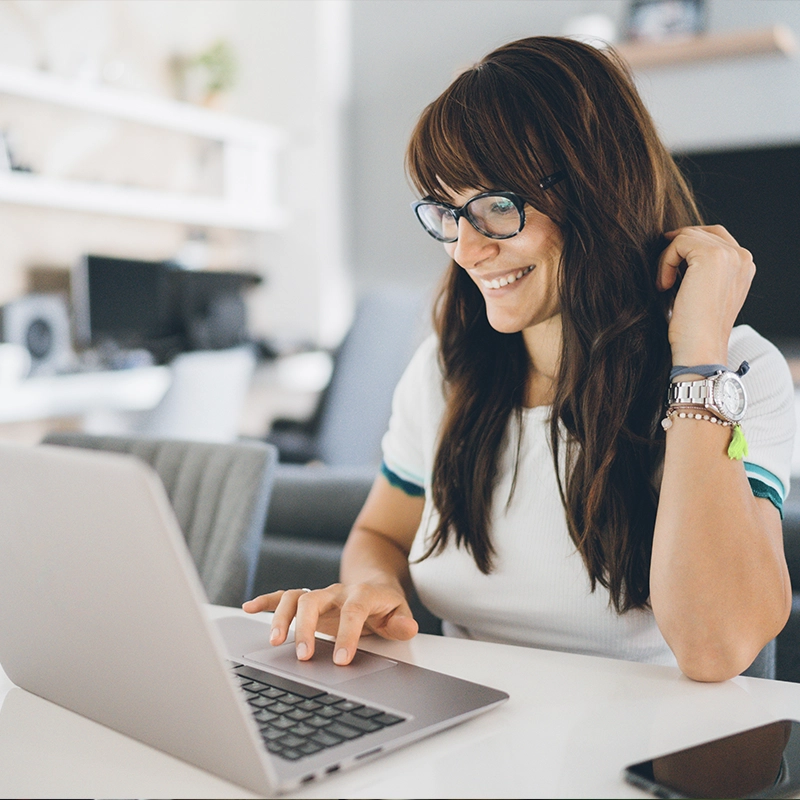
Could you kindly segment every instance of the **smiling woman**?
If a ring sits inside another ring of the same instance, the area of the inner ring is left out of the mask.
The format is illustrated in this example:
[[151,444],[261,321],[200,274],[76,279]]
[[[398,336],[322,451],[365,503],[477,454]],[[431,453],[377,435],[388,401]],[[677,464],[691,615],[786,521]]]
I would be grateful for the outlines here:
[[[780,517],[789,477],[793,430],[793,387],[787,366],[777,349],[748,327],[733,327],[755,271],[752,257],[723,227],[703,225],[689,189],[659,137],[626,69],[613,53],[562,38],[534,37],[500,47],[461,75],[423,112],[408,147],[407,171],[423,199],[413,205],[418,220],[451,258],[435,311],[436,334],[421,346],[397,387],[389,430],[383,440],[384,464],[346,545],[339,584],[308,593],[295,590],[265,595],[244,606],[250,611],[274,610],[273,643],[282,642],[294,617],[300,658],[312,657],[315,629],[337,635],[336,663],[349,663],[362,631],[405,640],[418,630],[405,596],[412,581],[423,602],[442,619],[445,634],[680,666],[692,679],[721,681],[745,670],[786,621],[792,597],[782,547]],[[734,382],[748,400],[745,418],[714,392],[720,381]]]

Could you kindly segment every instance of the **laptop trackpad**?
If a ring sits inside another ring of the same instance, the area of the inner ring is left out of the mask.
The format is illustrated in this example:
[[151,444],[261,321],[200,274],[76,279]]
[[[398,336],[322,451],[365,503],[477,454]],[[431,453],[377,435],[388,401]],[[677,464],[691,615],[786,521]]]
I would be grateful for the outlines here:
[[337,666],[332,661],[333,643],[325,640],[317,639],[315,643],[315,653],[310,661],[297,661],[293,642],[276,647],[270,647],[245,654],[244,658],[252,661],[268,669],[272,668],[312,681],[328,685],[335,685],[376,672],[396,666],[397,662],[359,650],[349,666]]

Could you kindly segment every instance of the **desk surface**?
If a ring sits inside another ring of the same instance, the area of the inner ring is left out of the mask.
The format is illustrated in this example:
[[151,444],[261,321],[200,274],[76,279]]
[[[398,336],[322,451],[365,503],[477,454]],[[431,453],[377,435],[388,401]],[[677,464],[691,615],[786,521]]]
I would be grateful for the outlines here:
[[[363,641],[367,649],[506,690],[512,698],[498,709],[356,769],[308,786],[298,797],[427,797],[646,797],[642,792],[625,783],[620,773],[624,765],[707,739],[785,717],[800,718],[800,685],[742,677],[720,684],[699,684],[684,678],[676,669],[502,645],[421,635],[408,643],[386,642],[373,637]],[[11,686],[0,673],[0,697],[5,696],[0,716],[0,797],[253,797],[242,789]],[[232,609],[210,608],[213,617],[237,612]]]
[[169,368],[164,366],[148,366],[123,370],[88,372],[49,376],[34,377],[14,383],[4,384],[0,393],[0,423],[82,415],[95,410],[134,411],[152,408],[159,402],[169,386],[171,377]]

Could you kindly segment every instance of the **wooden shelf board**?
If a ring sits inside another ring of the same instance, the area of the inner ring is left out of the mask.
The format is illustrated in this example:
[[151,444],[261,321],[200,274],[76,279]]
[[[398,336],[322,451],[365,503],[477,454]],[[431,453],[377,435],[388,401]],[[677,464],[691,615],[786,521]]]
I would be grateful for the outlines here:
[[641,69],[707,60],[774,54],[792,55],[798,51],[797,41],[791,29],[782,25],[776,25],[769,28],[751,31],[741,31],[712,34],[703,34],[688,38],[671,41],[644,43],[630,43],[619,45],[615,49],[633,69]]

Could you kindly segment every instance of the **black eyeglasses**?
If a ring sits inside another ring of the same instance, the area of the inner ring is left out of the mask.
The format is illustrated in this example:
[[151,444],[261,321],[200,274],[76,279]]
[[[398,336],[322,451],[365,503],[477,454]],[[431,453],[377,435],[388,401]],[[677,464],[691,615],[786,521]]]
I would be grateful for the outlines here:
[[[463,216],[480,234],[493,239],[507,239],[516,235],[523,229],[525,222],[524,206],[526,201],[518,195],[512,192],[489,191],[476,195],[460,208],[431,200],[414,201],[411,205],[418,219],[428,234],[440,242],[450,243],[458,240],[458,220]],[[566,173],[560,171],[547,176],[540,181],[539,187],[545,191],[566,177]]]

